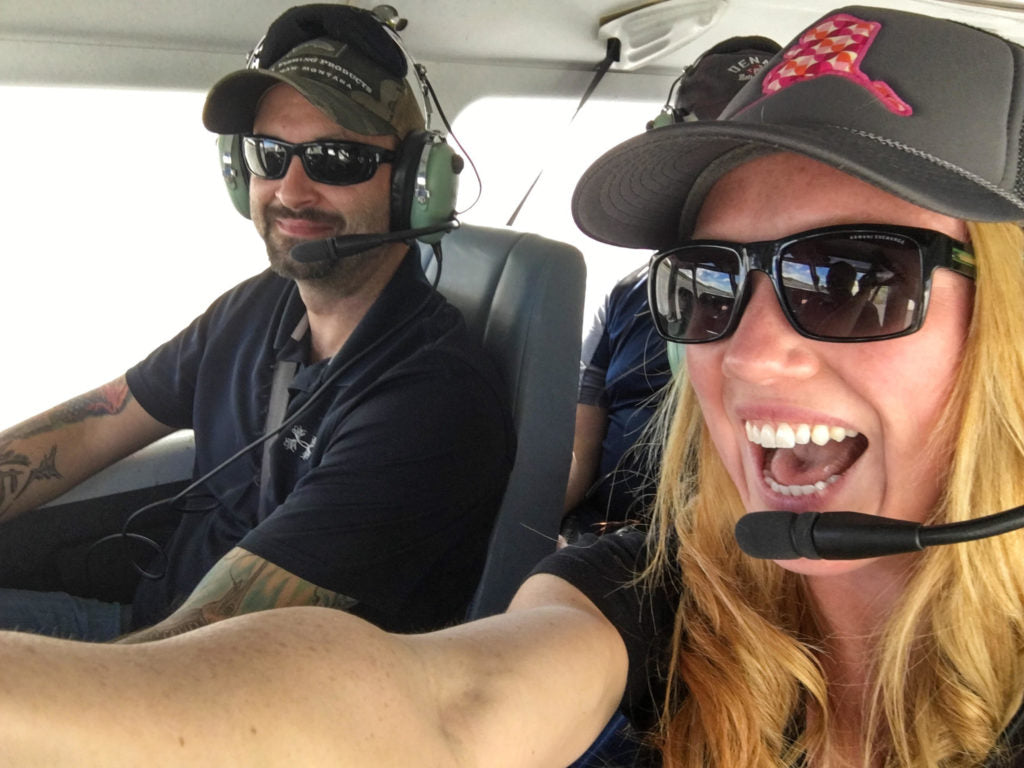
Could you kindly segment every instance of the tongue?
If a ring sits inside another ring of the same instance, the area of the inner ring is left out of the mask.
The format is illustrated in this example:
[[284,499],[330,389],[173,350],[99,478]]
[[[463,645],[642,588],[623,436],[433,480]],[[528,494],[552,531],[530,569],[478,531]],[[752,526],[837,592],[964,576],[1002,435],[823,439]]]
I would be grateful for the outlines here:
[[840,442],[830,441],[823,446],[818,446],[814,444],[798,445],[791,449],[777,449],[768,453],[766,466],[770,474],[775,481],[783,485],[811,485],[819,481],[824,481],[847,470],[857,459],[866,447],[859,437]]

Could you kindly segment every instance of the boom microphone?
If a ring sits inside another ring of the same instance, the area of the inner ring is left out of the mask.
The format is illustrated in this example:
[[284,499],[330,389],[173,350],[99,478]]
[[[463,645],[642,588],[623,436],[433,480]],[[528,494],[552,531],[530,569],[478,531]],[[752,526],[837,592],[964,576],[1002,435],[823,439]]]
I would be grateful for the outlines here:
[[459,227],[458,221],[453,219],[431,226],[385,233],[347,235],[343,235],[327,239],[300,243],[291,249],[290,254],[297,262],[308,263],[326,260],[335,260],[356,255],[382,244],[416,239],[428,235],[451,231]]
[[742,551],[755,558],[777,560],[800,558],[846,560],[869,558],[918,551],[926,547],[964,542],[998,535],[1024,527],[1024,505],[1003,512],[973,520],[933,526],[854,512],[809,512],[765,511],[746,514],[736,524],[735,537]]

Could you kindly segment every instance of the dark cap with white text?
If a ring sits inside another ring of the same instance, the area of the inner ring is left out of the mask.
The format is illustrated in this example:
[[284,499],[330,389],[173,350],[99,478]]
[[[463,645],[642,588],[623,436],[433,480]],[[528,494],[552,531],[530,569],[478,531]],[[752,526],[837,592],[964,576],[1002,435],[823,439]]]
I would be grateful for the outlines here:
[[[424,119],[413,91],[405,77],[406,65],[404,55],[379,22],[364,11],[344,6],[297,6],[281,16],[271,27],[261,47],[255,51],[249,68],[228,74],[210,89],[203,112],[203,123],[209,130],[223,134],[251,132],[259,102],[269,88],[279,83],[287,83],[336,123],[356,133],[367,135],[393,135],[401,139],[412,131],[424,129]],[[280,44],[295,43],[278,57],[272,46]],[[311,29],[324,33],[311,39],[302,37],[302,32]],[[268,67],[262,64],[260,58],[270,61]]]

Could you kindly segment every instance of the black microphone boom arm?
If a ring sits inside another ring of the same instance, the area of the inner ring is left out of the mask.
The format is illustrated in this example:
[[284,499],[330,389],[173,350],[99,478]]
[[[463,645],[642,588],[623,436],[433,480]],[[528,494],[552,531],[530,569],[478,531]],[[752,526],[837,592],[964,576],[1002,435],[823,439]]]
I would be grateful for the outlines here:
[[452,219],[435,225],[413,229],[384,233],[341,235],[333,238],[303,242],[293,247],[290,252],[294,259],[302,263],[309,263],[326,260],[335,260],[359,254],[384,243],[408,241],[427,235],[451,231],[459,227],[459,221]]
[[972,520],[934,526],[855,512],[804,512],[768,511],[751,513],[743,516],[735,526],[735,535],[740,548],[751,557],[775,560],[803,558],[848,560],[883,556],[918,551],[926,547],[964,542],[999,535],[1024,527],[1024,505],[1000,513]]

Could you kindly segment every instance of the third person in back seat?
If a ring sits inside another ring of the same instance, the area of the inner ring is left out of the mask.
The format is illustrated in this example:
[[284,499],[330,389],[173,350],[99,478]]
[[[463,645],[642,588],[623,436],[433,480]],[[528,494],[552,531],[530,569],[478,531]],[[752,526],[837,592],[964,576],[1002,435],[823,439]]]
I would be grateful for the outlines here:
[[[584,336],[572,463],[566,497],[562,539],[571,542],[582,533],[600,533],[628,522],[643,523],[654,497],[657,446],[643,436],[671,374],[665,343],[653,326],[647,299],[647,265],[623,277],[610,291]],[[732,37],[711,47],[690,64],[673,84],[664,108],[648,128],[684,121],[715,119],[738,90],[753,79],[761,67],[780,49],[777,43],[765,37]]]

